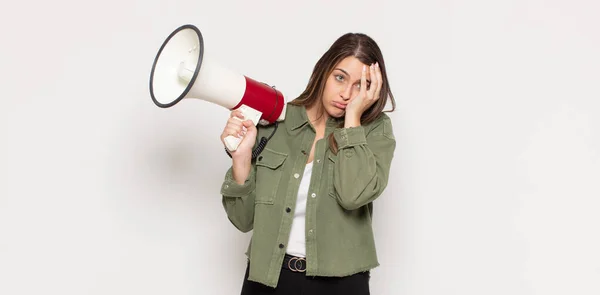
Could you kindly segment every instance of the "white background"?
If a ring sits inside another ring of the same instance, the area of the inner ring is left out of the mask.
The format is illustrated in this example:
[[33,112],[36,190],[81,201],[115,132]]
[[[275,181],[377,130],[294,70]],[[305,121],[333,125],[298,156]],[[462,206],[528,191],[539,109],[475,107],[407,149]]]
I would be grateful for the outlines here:
[[3,3],[0,15],[1,50],[0,67],[0,295],[33,294],[239,294],[245,265],[244,251],[251,234],[241,234],[229,222],[221,206],[219,187],[229,163],[218,138],[229,111],[200,100],[187,100],[169,109],[159,109],[149,99],[148,80],[153,59],[166,35],[182,24],[191,23],[201,28],[207,49],[224,65],[250,77],[274,85],[291,100],[304,89],[314,64],[336,38],[347,32],[363,32],[372,36],[382,48],[399,109],[391,114],[398,144],[387,190],[375,203],[375,229],[381,266],[372,271],[372,294],[436,295],[441,294],[555,294],[600,295],[600,33],[599,2],[591,0],[432,1],[80,1],[58,0]]

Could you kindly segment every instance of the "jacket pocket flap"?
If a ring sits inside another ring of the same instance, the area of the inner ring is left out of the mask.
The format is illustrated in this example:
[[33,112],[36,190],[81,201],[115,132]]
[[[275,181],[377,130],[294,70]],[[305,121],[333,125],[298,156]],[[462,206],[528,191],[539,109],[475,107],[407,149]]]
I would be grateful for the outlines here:
[[287,157],[287,154],[282,153],[271,150],[272,149],[265,148],[261,154],[257,157],[256,164],[257,166],[261,166],[266,167],[272,169],[276,169],[281,166]]

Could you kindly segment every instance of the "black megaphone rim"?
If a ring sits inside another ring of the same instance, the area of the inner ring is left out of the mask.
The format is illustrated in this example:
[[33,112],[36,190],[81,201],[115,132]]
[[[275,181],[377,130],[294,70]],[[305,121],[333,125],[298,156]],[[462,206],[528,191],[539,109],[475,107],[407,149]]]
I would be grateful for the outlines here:
[[[190,24],[186,24],[181,26],[171,33],[163,43],[158,52],[154,60],[151,72],[149,84],[150,92],[152,99],[156,105],[162,108],[167,108],[172,106],[176,104],[184,98],[188,93],[192,87],[199,73],[200,68],[202,63],[204,50],[203,38],[201,33],[199,29],[195,26]],[[153,87],[154,73],[157,63],[163,50],[170,40],[171,38],[184,29],[190,29],[194,30],[198,37],[200,50],[198,59],[195,71],[190,82],[180,96],[171,102],[167,104],[163,104],[158,101],[155,96]]]

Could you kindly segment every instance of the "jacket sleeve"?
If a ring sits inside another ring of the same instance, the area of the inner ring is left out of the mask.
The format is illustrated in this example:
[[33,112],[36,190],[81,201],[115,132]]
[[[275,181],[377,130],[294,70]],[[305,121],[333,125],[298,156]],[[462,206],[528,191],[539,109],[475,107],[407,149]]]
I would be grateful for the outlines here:
[[238,184],[233,178],[232,172],[233,168],[231,167],[227,172],[223,183],[221,187],[222,201],[223,206],[231,223],[238,229],[243,232],[248,232],[253,229],[254,215],[255,187],[255,179],[256,169],[253,162],[248,178],[243,185]]
[[388,116],[384,114],[383,119],[378,121],[369,134],[365,136],[365,127],[361,126],[349,128],[339,128],[334,131],[334,136],[338,145],[338,153],[334,168],[333,178],[334,194],[340,206],[348,210],[355,210],[375,200],[386,188],[388,181],[390,168],[396,144],[391,122]]

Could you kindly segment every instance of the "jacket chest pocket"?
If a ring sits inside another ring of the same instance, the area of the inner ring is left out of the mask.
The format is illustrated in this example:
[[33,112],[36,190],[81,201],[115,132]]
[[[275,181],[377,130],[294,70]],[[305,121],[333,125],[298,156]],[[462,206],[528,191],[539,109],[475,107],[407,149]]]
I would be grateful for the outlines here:
[[288,155],[265,148],[261,154],[257,157],[256,164],[256,192],[255,203],[268,204],[273,204],[282,176],[284,163]]

